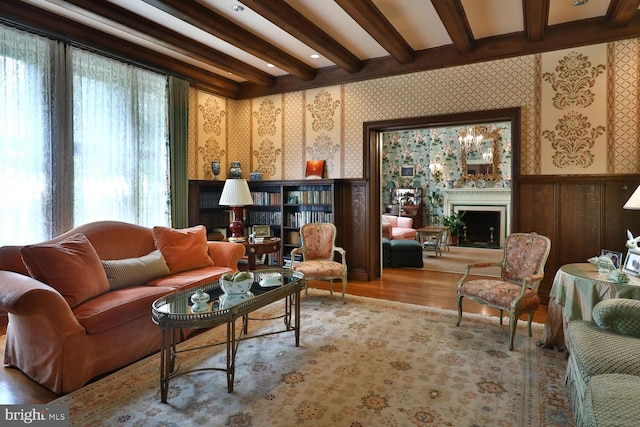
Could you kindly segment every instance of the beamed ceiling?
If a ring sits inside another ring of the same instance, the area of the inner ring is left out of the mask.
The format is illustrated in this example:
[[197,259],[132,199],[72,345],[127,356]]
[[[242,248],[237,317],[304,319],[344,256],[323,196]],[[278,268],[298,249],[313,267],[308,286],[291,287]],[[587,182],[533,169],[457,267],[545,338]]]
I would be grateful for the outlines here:
[[471,63],[631,38],[640,37],[639,0],[591,0],[576,6],[571,0],[183,0],[1,0],[0,18],[2,22],[28,29],[187,79],[193,86],[224,97],[240,99]]

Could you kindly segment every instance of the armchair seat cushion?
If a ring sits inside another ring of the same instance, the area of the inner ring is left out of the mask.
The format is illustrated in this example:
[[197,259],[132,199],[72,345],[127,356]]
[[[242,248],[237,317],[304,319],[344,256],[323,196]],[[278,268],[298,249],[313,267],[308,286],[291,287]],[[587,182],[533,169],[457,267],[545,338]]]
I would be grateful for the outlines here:
[[[461,295],[470,298],[479,298],[489,304],[506,310],[510,309],[512,301],[521,293],[522,286],[498,280],[486,279],[467,281],[463,283],[459,291]],[[522,311],[531,311],[536,310],[540,303],[540,299],[538,295],[530,290],[526,290],[521,308]]]
[[342,276],[342,264],[334,261],[320,260],[315,260],[313,261],[303,261],[297,264],[293,267],[294,271],[300,272],[307,276],[313,277],[328,276]]

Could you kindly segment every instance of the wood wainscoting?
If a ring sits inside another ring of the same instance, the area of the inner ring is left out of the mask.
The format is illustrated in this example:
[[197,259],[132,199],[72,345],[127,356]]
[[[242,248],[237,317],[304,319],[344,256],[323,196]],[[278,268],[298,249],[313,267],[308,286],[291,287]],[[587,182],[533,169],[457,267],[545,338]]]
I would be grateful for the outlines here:
[[545,277],[538,291],[544,304],[548,304],[549,294],[555,273],[561,266],[569,263],[586,262],[588,258],[601,254],[602,248],[626,254],[625,244],[627,239],[626,230],[630,230],[635,235],[640,234],[640,211],[626,210],[622,207],[640,183],[640,173],[627,175],[521,176],[514,180],[514,186],[512,194],[513,212],[512,232],[536,232],[551,238],[552,246],[545,270]]

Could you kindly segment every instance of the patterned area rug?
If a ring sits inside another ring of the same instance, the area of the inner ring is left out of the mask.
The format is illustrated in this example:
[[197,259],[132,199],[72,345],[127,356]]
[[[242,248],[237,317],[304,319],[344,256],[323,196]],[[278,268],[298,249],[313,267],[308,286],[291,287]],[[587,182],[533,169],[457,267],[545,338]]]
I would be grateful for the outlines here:
[[[537,347],[535,343],[542,332],[542,325],[536,325],[533,339],[526,336],[526,322],[518,329],[514,352],[507,351],[507,326],[500,326],[497,318],[465,314],[460,327],[455,326],[456,313],[424,307],[347,295],[347,304],[325,291],[311,289],[302,302],[301,346],[296,349],[292,332],[243,341],[238,350],[234,393],[226,393],[226,375],[218,371],[200,371],[178,376],[171,380],[168,403],[159,402],[159,355],[154,355],[53,402],[69,404],[71,424],[77,426],[346,426],[573,426],[568,398],[563,383],[566,361],[561,353]],[[217,346],[182,354],[182,370],[211,366],[225,366],[225,346]],[[193,337],[187,343],[192,347],[223,338],[225,327],[220,327]],[[281,321],[252,322],[249,331],[254,333],[281,329]],[[283,309],[281,304],[273,304],[259,312],[264,318]]]

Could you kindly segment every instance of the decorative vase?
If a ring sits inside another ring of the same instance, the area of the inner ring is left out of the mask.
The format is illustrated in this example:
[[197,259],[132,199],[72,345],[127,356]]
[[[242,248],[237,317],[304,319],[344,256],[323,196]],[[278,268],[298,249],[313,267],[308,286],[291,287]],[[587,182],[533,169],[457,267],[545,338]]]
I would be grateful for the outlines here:
[[219,160],[213,160],[211,164],[212,172],[214,176],[214,180],[219,180],[218,175],[220,174],[221,170],[221,165]]
[[263,174],[259,171],[257,170],[250,173],[249,178],[250,181],[261,181],[263,178]]
[[229,171],[229,175],[228,177],[232,179],[239,179],[243,176],[242,175],[241,165],[239,161],[233,161],[230,163],[231,167]]
[[210,298],[209,294],[205,293],[202,289],[198,289],[191,297],[191,301],[193,302],[191,309],[193,313],[199,312],[203,312],[208,311],[208,302]]

